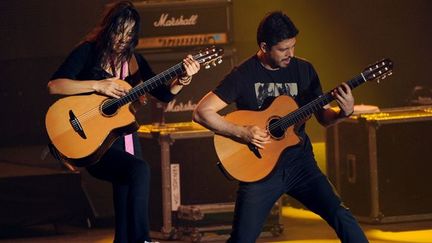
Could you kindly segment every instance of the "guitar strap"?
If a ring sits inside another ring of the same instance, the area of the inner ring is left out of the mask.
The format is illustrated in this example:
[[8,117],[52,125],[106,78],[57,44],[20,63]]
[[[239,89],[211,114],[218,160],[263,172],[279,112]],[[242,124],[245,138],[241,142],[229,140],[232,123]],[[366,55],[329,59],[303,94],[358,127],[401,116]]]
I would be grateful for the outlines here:
[[[135,83],[136,83],[136,76],[137,74],[139,78],[139,70],[137,62],[135,55],[132,55],[132,56],[127,66],[129,73],[132,79],[131,81]],[[133,155],[135,154],[134,143],[132,134],[128,134],[124,136],[125,147],[125,151]],[[123,76],[122,78],[124,79],[127,74],[127,73],[121,76]]]

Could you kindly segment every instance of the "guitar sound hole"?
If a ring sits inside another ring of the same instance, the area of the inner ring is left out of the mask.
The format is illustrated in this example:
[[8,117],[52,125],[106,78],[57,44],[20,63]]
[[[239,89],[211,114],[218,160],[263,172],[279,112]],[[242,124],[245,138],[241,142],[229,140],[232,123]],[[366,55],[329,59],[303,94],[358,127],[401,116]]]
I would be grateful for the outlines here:
[[280,118],[272,118],[271,120],[270,118],[268,125],[269,123],[268,129],[270,134],[274,139],[278,140],[284,137],[285,131],[279,124],[275,124],[276,122],[280,120]]
[[108,99],[104,101],[101,106],[101,112],[104,116],[108,116],[108,117],[112,116],[116,114],[118,109],[118,106],[114,99]]

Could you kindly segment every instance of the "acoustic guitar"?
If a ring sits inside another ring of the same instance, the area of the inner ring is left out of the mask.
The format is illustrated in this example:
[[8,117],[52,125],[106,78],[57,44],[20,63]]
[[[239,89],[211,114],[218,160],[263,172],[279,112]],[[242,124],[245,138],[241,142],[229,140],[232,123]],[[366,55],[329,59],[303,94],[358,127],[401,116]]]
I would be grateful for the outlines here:
[[[267,177],[272,172],[276,165],[282,152],[292,146],[297,144],[301,141],[296,132],[296,128],[304,122],[312,114],[335,99],[330,92],[322,95],[305,105],[299,108],[293,98],[283,95],[276,98],[272,101],[268,107],[261,111],[253,111],[241,110],[235,111],[226,115],[225,119],[230,122],[240,125],[256,125],[267,130],[271,137],[271,143],[265,145],[265,149],[259,149],[255,146],[251,144],[247,144],[236,139],[218,134],[214,135],[214,143],[215,149],[225,172],[235,179],[244,182],[253,182],[261,180]],[[352,90],[367,81],[375,80],[379,81],[392,74],[393,62],[388,59],[384,59],[368,67],[356,77],[346,82]]]
[[[118,84],[130,90],[127,94],[120,98],[111,98],[106,96],[93,93],[88,95],[75,95],[66,97],[58,100],[48,109],[45,120],[47,132],[52,143],[55,148],[59,152],[61,157],[77,166],[86,166],[96,163],[118,137],[136,131],[139,126],[135,118],[137,107],[139,97],[153,90],[185,72],[182,61],[170,68],[132,88],[128,83],[122,80],[116,80]],[[207,68],[222,62],[223,49],[214,47],[209,47],[192,56],[196,61]]]

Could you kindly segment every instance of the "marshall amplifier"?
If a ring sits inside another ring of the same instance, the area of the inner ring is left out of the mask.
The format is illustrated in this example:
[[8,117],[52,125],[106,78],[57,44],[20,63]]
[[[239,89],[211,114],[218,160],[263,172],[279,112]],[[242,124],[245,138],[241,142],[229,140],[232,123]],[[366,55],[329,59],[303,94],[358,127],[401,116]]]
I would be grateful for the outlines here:
[[150,1],[136,2],[134,4],[137,8],[141,17],[141,30],[139,43],[137,49],[148,49],[171,48],[210,45],[219,45],[230,44],[232,41],[232,4],[231,0],[189,0],[187,1],[168,1],[154,2]]

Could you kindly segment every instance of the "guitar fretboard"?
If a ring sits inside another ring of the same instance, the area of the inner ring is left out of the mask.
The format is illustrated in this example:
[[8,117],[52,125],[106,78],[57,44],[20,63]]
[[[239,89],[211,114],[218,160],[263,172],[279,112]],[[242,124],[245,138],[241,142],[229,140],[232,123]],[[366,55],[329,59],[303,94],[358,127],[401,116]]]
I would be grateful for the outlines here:
[[129,93],[117,100],[119,106],[121,106],[136,100],[141,96],[159,87],[175,77],[184,73],[185,69],[182,63],[178,63],[170,68],[140,84],[131,89]]
[[[327,92],[307,104],[285,116],[276,122],[270,125],[269,129],[272,130],[281,129],[285,130],[289,127],[302,121],[309,117],[309,116],[334,100],[334,98],[331,92]],[[352,89],[357,87],[366,81],[362,72],[361,74],[352,79],[347,82],[347,85]]]

